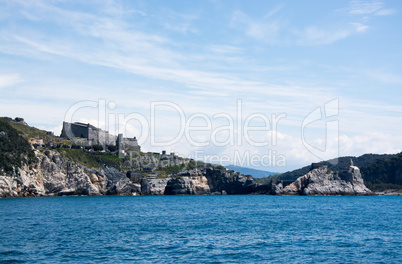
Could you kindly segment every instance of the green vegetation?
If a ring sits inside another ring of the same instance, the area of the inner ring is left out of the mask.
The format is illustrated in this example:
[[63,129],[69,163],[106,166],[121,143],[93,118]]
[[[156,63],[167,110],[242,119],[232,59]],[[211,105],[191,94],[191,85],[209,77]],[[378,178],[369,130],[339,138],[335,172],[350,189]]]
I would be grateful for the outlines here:
[[361,171],[365,182],[368,188],[375,191],[382,191],[388,189],[402,189],[402,153],[394,155],[390,158],[378,160],[366,166],[361,168]]
[[197,166],[197,162],[195,160],[191,159],[187,164],[187,169],[190,170],[195,169]]
[[[22,123],[8,122],[18,133],[26,139],[35,138],[39,138],[44,139],[49,137],[50,136],[46,134],[46,131],[41,130],[34,127],[31,127]],[[17,117],[16,120],[18,119]]]
[[[357,157],[348,156],[326,161],[323,161],[317,164],[320,166],[327,165],[330,170],[335,171],[339,171],[344,170],[349,168],[351,158],[353,161],[355,166],[362,168],[378,160],[385,159],[392,157],[394,155],[384,155],[370,154],[366,154],[361,156]],[[282,180],[293,181],[299,177],[304,175],[310,171],[311,165],[302,168],[281,174],[278,180]]]
[[183,170],[185,168],[185,164],[180,164],[182,165],[178,165],[168,166],[164,167],[158,170],[159,171],[161,175],[165,175],[176,174]]
[[254,178],[255,182],[261,184],[265,185],[266,184],[270,184],[270,183],[279,181],[280,179],[281,174],[274,174],[276,175],[267,176],[269,177],[258,178]]
[[61,154],[69,159],[74,162],[76,162],[82,165],[93,168],[98,168],[103,167],[99,163],[95,156],[90,153],[86,152],[81,149],[60,148],[55,149]]
[[[394,155],[384,154],[386,155],[367,154],[357,157],[341,157],[336,160],[325,161],[318,163],[320,166],[324,165],[328,166],[329,171],[339,171],[348,169],[350,163],[350,159],[352,159],[355,166],[357,166],[361,169],[362,176],[367,187],[373,191],[382,191],[386,189],[402,189],[402,153]],[[269,184],[267,183],[282,181],[294,181],[299,177],[304,175],[310,171],[311,166],[306,166],[302,168],[281,174],[274,175],[266,178],[256,179],[257,183]]]
[[365,185],[371,190],[375,192],[381,192],[387,190],[400,190],[402,189],[402,185],[398,184],[394,184],[384,183],[373,184],[369,182],[365,182]]
[[20,167],[24,164],[30,164],[36,161],[35,155],[30,145],[27,140],[20,136],[18,131],[12,126],[8,119],[4,118],[0,118],[0,170],[1,174],[13,174],[13,167]]
[[226,171],[226,168],[221,165],[217,165],[216,168],[217,169],[221,171]]
[[[137,153],[121,158],[116,155],[116,146],[86,145],[84,139],[77,144],[65,138],[49,135],[45,131],[26,125],[21,118],[12,119],[7,117],[1,118],[0,137],[0,172],[5,170],[8,174],[13,173],[13,167],[20,167],[24,163],[31,163],[37,159],[28,140],[33,139],[42,139],[47,148],[41,145],[39,149],[46,155],[50,155],[50,148],[58,152],[63,156],[74,162],[90,168],[101,168],[105,166],[111,166],[123,171],[139,170],[140,164],[151,168],[155,167],[159,177],[165,177],[169,175],[176,174],[183,170],[189,170],[217,165],[206,164],[202,162],[179,157],[178,160],[183,164],[179,165],[173,165],[167,159],[162,157],[157,153]],[[145,175],[147,173],[141,172]]]
[[117,156],[109,154],[104,153],[101,155],[97,155],[95,156],[99,164],[106,165],[115,167],[121,169],[123,169],[124,165],[124,158],[120,158]]
[[100,168],[104,166],[104,165],[111,166],[121,169],[123,168],[124,159],[120,158],[116,156],[104,153],[94,152],[87,152],[81,149],[69,148],[57,148],[56,150],[61,154],[66,157],[72,161],[91,168]]

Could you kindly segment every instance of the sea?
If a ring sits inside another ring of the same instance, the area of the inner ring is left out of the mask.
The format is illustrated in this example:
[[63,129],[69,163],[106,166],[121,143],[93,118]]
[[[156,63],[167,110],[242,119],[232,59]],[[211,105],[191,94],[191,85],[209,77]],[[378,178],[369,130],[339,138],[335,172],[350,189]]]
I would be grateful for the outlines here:
[[130,196],[7,198],[0,199],[0,263],[388,263],[402,263],[402,196],[351,197],[347,196],[311,196],[225,195],[209,196]]

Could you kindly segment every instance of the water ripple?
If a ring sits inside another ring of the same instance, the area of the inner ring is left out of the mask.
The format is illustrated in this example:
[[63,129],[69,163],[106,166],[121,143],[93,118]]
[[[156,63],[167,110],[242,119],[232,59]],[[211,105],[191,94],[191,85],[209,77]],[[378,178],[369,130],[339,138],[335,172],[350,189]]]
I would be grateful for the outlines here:
[[149,197],[61,197],[0,199],[0,263],[124,263],[128,262],[145,263],[337,263],[402,263],[402,257],[402,212],[402,197],[299,197],[256,196],[169,196]]

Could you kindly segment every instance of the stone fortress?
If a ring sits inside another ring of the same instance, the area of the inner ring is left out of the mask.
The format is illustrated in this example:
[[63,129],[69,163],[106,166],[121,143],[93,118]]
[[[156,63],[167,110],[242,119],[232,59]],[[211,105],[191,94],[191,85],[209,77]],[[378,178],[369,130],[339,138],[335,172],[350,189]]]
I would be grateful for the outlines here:
[[124,138],[122,133],[117,136],[110,134],[109,132],[96,127],[90,124],[86,124],[78,122],[71,123],[67,122],[63,122],[61,137],[67,138],[73,141],[77,144],[82,145],[100,145],[104,146],[109,145],[117,146],[119,150],[140,151],[140,147],[138,144],[136,137],[132,138]]

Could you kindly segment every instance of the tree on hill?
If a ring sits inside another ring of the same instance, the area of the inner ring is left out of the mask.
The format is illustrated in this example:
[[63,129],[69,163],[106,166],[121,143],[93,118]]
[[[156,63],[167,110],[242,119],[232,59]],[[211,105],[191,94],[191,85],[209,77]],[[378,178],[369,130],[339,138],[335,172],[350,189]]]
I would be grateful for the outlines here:
[[386,189],[391,188],[395,188],[402,189],[402,153],[399,153],[390,158],[378,160],[366,166],[361,168],[362,175],[365,182],[367,182],[370,187],[380,191]]
[[13,128],[6,119],[0,117],[0,172],[8,175],[13,174],[15,167],[20,167],[24,164],[30,164],[36,160],[35,155],[30,145],[27,140],[20,136],[16,129]]

